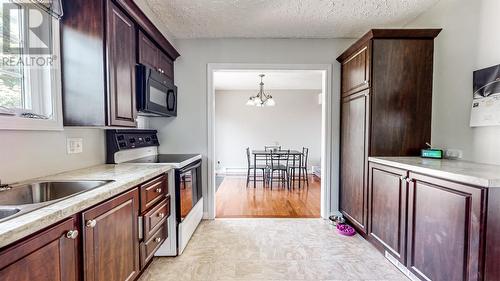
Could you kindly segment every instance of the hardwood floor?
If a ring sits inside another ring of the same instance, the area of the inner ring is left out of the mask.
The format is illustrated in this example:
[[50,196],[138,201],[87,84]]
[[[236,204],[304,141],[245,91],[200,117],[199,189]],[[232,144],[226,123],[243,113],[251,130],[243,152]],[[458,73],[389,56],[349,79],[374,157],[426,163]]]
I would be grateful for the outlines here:
[[263,188],[261,183],[257,182],[257,188],[253,188],[253,184],[246,188],[246,177],[227,176],[223,181],[216,194],[216,218],[319,218],[320,214],[321,194],[320,179],[314,176],[309,176],[309,187],[303,187],[299,190],[296,183],[294,190],[289,190],[280,186],[276,187],[272,190],[268,187]]

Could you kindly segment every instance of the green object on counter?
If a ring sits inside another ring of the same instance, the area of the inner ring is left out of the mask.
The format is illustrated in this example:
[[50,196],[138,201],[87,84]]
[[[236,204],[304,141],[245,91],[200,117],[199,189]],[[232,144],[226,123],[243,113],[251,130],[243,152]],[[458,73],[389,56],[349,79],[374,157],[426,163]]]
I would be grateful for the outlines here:
[[443,158],[443,150],[437,149],[422,149],[421,152],[421,157],[424,158],[441,159]]

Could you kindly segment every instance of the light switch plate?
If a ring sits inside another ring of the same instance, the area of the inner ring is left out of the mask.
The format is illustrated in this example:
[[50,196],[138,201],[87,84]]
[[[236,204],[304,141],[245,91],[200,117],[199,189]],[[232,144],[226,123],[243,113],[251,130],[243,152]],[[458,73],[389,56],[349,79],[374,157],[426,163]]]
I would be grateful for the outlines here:
[[67,138],[67,153],[70,154],[75,154],[82,153],[83,151],[83,139],[81,138]]

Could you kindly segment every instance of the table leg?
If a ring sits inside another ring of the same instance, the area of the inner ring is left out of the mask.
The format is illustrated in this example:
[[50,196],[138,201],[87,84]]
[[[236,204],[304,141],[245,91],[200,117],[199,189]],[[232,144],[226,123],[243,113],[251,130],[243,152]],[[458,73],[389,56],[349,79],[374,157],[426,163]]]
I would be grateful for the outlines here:
[[255,153],[254,155],[254,188],[256,188],[256,174],[257,166],[256,157],[257,157]]

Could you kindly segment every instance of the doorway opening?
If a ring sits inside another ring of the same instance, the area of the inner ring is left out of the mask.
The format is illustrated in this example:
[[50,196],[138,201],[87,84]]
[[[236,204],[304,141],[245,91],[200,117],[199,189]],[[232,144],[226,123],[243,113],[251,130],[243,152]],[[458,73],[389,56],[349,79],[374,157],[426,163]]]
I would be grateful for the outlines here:
[[208,176],[209,182],[207,196],[208,213],[204,216],[209,219],[218,218],[326,218],[331,211],[331,183],[330,174],[332,159],[332,146],[338,145],[332,135],[332,116],[331,65],[259,65],[237,64],[209,64],[208,69],[208,126],[209,130]]

